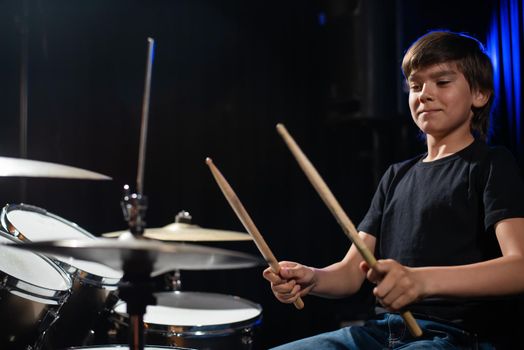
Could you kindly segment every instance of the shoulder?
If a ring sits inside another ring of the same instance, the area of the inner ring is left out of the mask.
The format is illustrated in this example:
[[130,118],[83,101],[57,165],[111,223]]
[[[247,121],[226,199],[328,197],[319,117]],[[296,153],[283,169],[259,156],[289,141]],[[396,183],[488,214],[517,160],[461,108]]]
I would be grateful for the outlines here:
[[516,166],[516,160],[512,153],[506,148],[502,146],[492,146],[488,147],[488,152],[490,161],[495,162],[501,162],[515,164]]
[[477,142],[472,153],[472,161],[479,164],[484,169],[490,173],[494,171],[502,174],[508,172],[515,174],[520,176],[521,172],[520,168],[513,154],[506,147],[498,145],[490,146],[483,142]]
[[499,190],[506,185],[511,186],[522,187],[522,175],[521,170],[513,154],[505,147],[497,145],[489,145],[482,141],[476,140],[468,149],[460,153],[460,157],[467,165],[469,169],[471,179],[476,179],[476,184],[480,190],[490,188],[494,184],[498,184]]
[[524,204],[521,200],[524,196],[524,183],[521,170],[514,156],[507,148],[500,146],[486,146],[486,157],[480,164],[482,182],[480,184],[482,187],[485,211],[485,227],[490,227],[502,220],[510,218],[524,217]]
[[391,164],[387,169],[381,179],[380,186],[383,187],[389,188],[389,186],[397,180],[401,178],[404,174],[422,159],[426,154],[422,154],[415,157],[399,162]]
[[393,176],[393,177],[399,174],[404,172],[412,167],[422,159],[425,155],[426,154],[420,154],[415,157],[399,162],[391,164],[387,170],[386,171],[385,175]]
[[482,141],[475,141],[470,150],[469,155],[473,160],[480,161],[495,162],[493,161],[516,163],[516,161],[513,155],[506,147],[498,145],[489,145]]

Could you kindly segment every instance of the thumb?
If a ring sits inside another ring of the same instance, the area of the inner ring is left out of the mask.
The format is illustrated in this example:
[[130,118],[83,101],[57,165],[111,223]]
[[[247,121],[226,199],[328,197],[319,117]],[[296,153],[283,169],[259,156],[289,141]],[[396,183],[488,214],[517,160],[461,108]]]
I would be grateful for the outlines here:
[[369,265],[364,261],[362,261],[359,265],[359,267],[364,274],[367,274],[370,269]]
[[366,277],[370,282],[375,283],[375,284],[379,282],[382,276],[378,271],[376,271],[377,264],[375,264],[372,269],[365,261],[362,261],[359,266],[361,270],[366,276]]
[[280,274],[281,278],[289,280],[290,279],[295,279],[297,280],[303,277],[304,277],[304,270],[301,266],[297,266],[291,267],[285,266],[287,267],[281,267]]

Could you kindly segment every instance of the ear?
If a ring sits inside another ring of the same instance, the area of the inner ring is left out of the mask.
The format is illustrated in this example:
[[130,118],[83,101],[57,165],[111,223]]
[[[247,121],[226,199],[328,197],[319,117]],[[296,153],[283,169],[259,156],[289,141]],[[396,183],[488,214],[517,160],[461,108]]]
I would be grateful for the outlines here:
[[484,91],[478,90],[474,92],[473,93],[473,107],[478,108],[484,107],[488,102],[491,96],[491,92],[487,91]]

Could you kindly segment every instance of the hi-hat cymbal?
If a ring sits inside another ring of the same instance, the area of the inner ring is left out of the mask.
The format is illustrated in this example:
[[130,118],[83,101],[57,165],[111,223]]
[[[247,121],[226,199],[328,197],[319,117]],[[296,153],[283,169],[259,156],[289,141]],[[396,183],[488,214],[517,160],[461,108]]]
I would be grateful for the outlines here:
[[47,162],[25,159],[20,158],[0,157],[0,177],[33,177],[56,178],[82,179],[93,180],[111,180],[111,177],[98,173],[70,166]]
[[[205,242],[228,241],[247,241],[252,240],[251,236],[246,233],[225,230],[209,229],[203,228],[197,225],[178,222],[176,222],[160,228],[147,228],[144,232],[144,237],[161,241],[186,242]],[[104,233],[101,236],[108,238],[116,238],[129,231],[125,230],[123,231],[119,231]]]
[[7,243],[1,245],[45,254],[72,258],[101,263],[118,270],[124,270],[124,263],[140,264],[148,261],[152,262],[153,268],[152,277],[174,270],[209,270],[245,268],[263,265],[263,260],[249,254],[223,249],[180,243],[168,243],[137,239],[116,240],[112,239],[97,239],[95,240],[62,240],[16,243]]

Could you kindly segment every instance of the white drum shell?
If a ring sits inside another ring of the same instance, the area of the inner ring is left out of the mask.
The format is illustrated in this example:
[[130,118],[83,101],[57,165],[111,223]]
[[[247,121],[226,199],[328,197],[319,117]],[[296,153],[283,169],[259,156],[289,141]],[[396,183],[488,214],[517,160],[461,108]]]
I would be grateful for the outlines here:
[[[262,309],[260,305],[238,297],[227,295],[211,293],[174,291],[176,292],[163,292],[154,294],[157,299],[157,305],[147,306],[144,322],[147,343],[152,344],[174,346],[186,346],[191,348],[220,350],[224,349],[251,349],[256,329],[261,323],[262,317]],[[126,306],[125,302],[119,302],[114,308],[111,318],[115,324],[116,332],[120,337],[126,336],[129,323],[129,317],[126,312]]]
[[[106,306],[105,304],[109,294],[116,289],[123,273],[99,263],[64,257],[53,257],[52,261],[63,270],[68,273],[72,281],[72,290],[67,301],[60,309],[60,316],[46,334],[45,344],[42,350],[51,350],[73,346],[79,346],[88,344],[88,339]],[[20,242],[31,242],[59,240],[65,239],[84,240],[93,240],[97,238],[76,224],[51,213],[41,208],[26,204],[8,204],[1,210],[0,221],[4,229]]]
[[[0,349],[25,349],[29,346],[34,347],[41,335],[48,331],[52,324],[56,321],[60,308],[70,295],[72,283],[68,275],[46,257],[30,252],[20,250],[2,245],[0,249],[0,322]],[[0,230],[0,244],[19,243],[6,233]]]
[[[26,204],[8,204],[2,210],[0,217],[0,221],[4,229],[20,241],[29,242],[47,241],[72,239],[77,240],[91,240],[97,238],[76,224],[64,219],[41,208]],[[52,259],[64,270],[76,278],[80,279],[83,284],[92,284],[99,287],[115,288],[123,275],[123,271],[118,271],[99,263],[70,258],[58,257]]]

